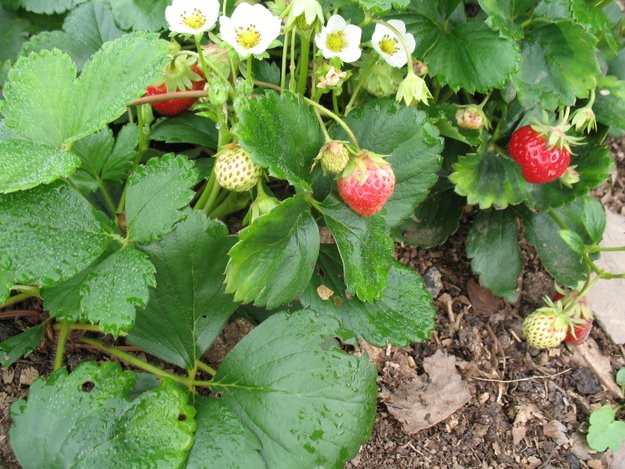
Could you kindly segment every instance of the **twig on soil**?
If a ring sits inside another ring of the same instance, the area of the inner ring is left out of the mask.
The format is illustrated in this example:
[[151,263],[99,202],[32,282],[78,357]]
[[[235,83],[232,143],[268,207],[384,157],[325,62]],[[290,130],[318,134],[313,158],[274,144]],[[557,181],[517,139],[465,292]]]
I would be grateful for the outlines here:
[[535,376],[510,380],[503,380],[486,378],[472,377],[471,379],[475,380],[491,382],[500,383],[514,383],[539,379],[551,379],[569,372],[573,369],[569,368],[562,371],[551,375],[547,375]]
[[423,453],[416,448],[411,442],[407,442],[407,443],[403,445],[400,449],[404,449],[407,447],[409,447],[414,451],[421,456],[430,463],[432,463],[432,461]]
[[32,310],[14,310],[8,312],[0,313],[0,320],[5,320],[12,319],[20,317],[33,316],[40,316],[41,314],[40,312]]

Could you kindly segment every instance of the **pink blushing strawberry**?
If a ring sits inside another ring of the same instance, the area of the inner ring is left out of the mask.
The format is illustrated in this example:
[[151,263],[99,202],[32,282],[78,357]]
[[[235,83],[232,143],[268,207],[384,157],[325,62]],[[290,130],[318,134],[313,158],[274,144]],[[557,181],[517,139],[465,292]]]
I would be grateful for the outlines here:
[[370,217],[382,209],[392,194],[395,186],[395,176],[391,167],[382,157],[371,152],[363,151],[350,160],[342,175],[338,178],[337,183],[339,194],[348,206],[357,213],[365,217]]
[[[564,342],[574,345],[579,345],[585,341],[589,335],[592,328],[593,320],[593,316],[586,300],[581,298],[573,307],[570,313],[572,324],[567,329],[567,333]],[[552,300],[556,302],[564,298],[564,295],[558,293]]]

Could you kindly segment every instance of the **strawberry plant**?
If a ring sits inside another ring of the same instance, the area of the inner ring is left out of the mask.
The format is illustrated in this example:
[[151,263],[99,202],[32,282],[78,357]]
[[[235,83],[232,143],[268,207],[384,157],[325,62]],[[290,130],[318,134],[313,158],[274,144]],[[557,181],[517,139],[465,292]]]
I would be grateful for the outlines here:
[[[519,241],[524,235],[558,285],[575,289],[569,300],[547,306],[551,320],[572,328],[582,320],[571,313],[597,279],[624,276],[603,271],[594,264],[599,248],[606,221],[602,206],[587,194],[613,171],[605,136],[625,130],[625,73],[623,69],[622,16],[615,2],[520,0],[439,1],[307,0],[260,2],[137,0],[5,0],[0,3],[2,99],[0,109],[0,305],[5,308],[31,297],[41,298],[46,321],[0,343],[0,362],[7,367],[43,342],[46,329],[55,334],[54,372],[34,383],[27,399],[13,404],[10,441],[23,467],[341,467],[370,436],[376,401],[376,369],[365,354],[350,354],[362,338],[372,344],[404,346],[430,338],[435,312],[421,276],[393,260],[394,240],[425,247],[441,244],[456,230],[467,205],[474,208],[465,250],[483,287],[513,302],[523,265]],[[229,320],[242,315],[257,325],[215,369],[202,358]],[[127,363],[84,363],[70,370],[65,366],[65,348],[69,339]],[[127,343],[177,369],[170,372],[121,349]],[[529,334],[538,345],[553,344],[541,335],[550,327],[542,316]]]

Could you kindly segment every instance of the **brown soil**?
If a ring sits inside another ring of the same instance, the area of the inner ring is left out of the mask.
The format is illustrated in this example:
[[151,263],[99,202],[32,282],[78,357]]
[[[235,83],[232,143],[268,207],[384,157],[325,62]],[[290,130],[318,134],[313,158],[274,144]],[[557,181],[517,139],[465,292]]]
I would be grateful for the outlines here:
[[[413,435],[406,434],[401,425],[390,413],[383,399],[379,399],[376,421],[371,440],[361,448],[359,455],[346,466],[350,469],[441,468],[459,469],[474,468],[607,468],[612,454],[594,454],[585,444],[589,413],[599,405],[616,403],[618,399],[603,387],[595,373],[581,361],[575,347],[562,347],[545,351],[529,349],[522,339],[521,320],[540,304],[544,295],[553,296],[553,280],[544,272],[532,246],[522,245],[527,267],[520,280],[521,294],[515,305],[508,305],[494,298],[478,286],[464,252],[464,241],[468,224],[463,223],[458,233],[437,249],[423,250],[397,245],[397,259],[431,279],[437,311],[437,329],[431,340],[406,349],[377,350],[375,358],[380,370],[378,380],[380,389],[392,392],[408,374],[423,374],[423,360],[439,350],[456,357],[458,368],[471,393],[470,402],[436,425]],[[6,370],[0,370],[0,469],[19,468],[8,443],[9,405],[17,399],[26,397],[29,385],[38,375],[48,375],[52,368],[54,343],[50,342]],[[611,145],[617,169],[612,178],[594,192],[610,210],[625,215],[625,161],[622,140]],[[612,343],[602,330],[595,326],[590,338],[609,360],[612,372],[625,365],[625,349]],[[215,361],[249,329],[238,321],[224,333],[211,356]],[[0,322],[0,341],[39,321],[34,314]],[[103,360],[103,356],[91,350],[70,348],[65,361],[71,368],[86,360]],[[35,301],[18,305],[21,310],[39,311],[41,306]]]

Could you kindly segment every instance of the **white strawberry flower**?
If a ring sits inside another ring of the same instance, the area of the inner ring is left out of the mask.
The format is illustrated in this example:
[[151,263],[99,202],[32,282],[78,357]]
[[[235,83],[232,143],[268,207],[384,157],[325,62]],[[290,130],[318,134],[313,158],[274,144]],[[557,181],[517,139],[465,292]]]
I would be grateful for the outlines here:
[[168,23],[170,31],[183,34],[200,34],[212,28],[216,23],[219,13],[219,0],[173,0],[172,4],[165,9],[165,17]]
[[346,23],[345,19],[339,15],[334,15],[329,18],[327,23],[315,37],[316,46],[322,51],[324,58],[329,59],[336,57],[346,63],[350,63],[359,59],[361,55],[360,43],[361,39],[362,31],[360,27]]
[[[400,20],[390,20],[387,22],[401,33],[401,38],[393,31],[389,28],[381,24],[377,24],[372,37],[372,46],[384,59],[392,67],[400,68],[407,64],[407,53],[412,54],[416,46],[416,42],[414,36],[410,33],[406,33],[406,27],[404,22]],[[405,43],[408,50],[407,52],[402,43],[402,38]]]
[[260,4],[251,5],[247,3],[241,3],[235,9],[231,17],[221,16],[219,20],[222,39],[234,48],[241,58],[246,58],[252,54],[262,54],[280,34],[281,22],[280,18],[272,14],[267,8]]

